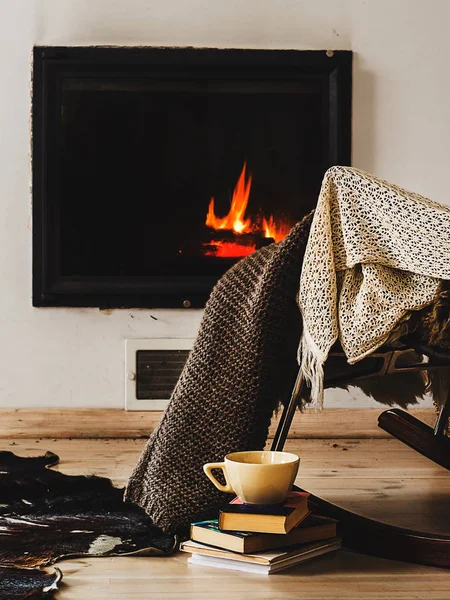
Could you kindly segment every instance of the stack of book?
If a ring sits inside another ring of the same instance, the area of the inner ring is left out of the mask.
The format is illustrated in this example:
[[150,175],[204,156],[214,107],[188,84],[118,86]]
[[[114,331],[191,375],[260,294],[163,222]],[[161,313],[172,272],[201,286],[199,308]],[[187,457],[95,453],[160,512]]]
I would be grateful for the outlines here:
[[290,492],[283,506],[276,507],[272,506],[265,507],[245,505],[236,497],[225,510],[220,512],[218,519],[191,524],[191,539],[181,544],[180,550],[191,553],[188,563],[266,574],[275,573],[314,557],[340,549],[341,541],[336,535],[337,521],[312,514],[308,506],[308,494],[303,492]]

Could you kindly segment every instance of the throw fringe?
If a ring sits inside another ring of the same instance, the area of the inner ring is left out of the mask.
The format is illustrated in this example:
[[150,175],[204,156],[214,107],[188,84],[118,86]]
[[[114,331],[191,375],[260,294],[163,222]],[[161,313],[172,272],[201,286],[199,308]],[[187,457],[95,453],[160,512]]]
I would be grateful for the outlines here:
[[317,411],[322,411],[324,398],[324,376],[323,363],[327,360],[309,335],[304,322],[304,330],[300,342],[298,352],[298,361],[303,376],[307,385],[311,388],[310,397],[310,407]]

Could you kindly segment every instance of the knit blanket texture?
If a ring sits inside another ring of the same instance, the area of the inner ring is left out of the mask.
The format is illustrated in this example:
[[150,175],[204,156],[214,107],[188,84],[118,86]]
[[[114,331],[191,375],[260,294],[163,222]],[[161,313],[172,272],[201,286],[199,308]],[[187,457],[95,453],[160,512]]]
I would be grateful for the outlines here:
[[326,172],[322,185],[303,262],[298,300],[303,320],[303,332],[299,350],[299,360],[304,377],[311,386],[312,405],[320,409],[323,403],[323,365],[333,344],[338,338],[350,364],[363,359],[389,340],[395,327],[412,311],[420,310],[430,304],[437,295],[441,281],[450,279],[450,208],[408,191],[356,169],[337,165]]
[[224,275],[213,290],[207,303],[198,335],[161,421],[152,434],[127,485],[125,498],[143,507],[156,524],[168,532],[183,532],[191,522],[216,517],[219,509],[227,504],[232,497],[217,490],[204,474],[203,465],[208,462],[222,461],[229,452],[264,448],[272,415],[278,404],[288,397],[297,373],[296,352],[301,333],[301,318],[296,301],[302,262],[312,218],[308,216],[299,223],[282,242],[270,245],[241,260]]

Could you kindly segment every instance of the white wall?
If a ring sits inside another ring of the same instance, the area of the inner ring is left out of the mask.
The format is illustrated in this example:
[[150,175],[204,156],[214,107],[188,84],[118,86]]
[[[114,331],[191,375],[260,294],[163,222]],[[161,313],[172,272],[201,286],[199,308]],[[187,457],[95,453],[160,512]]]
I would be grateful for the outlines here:
[[[183,45],[218,47],[320,49],[352,49],[354,53],[353,165],[449,204],[450,172],[448,165],[450,154],[449,50],[448,26],[450,3],[446,0],[0,0],[0,210],[0,283],[0,407],[45,406],[76,406],[123,407],[123,345],[126,337],[186,337],[196,334],[202,311],[160,310],[120,310],[106,316],[95,309],[36,309],[31,306],[31,209],[29,156],[30,56],[33,45]],[[361,402],[361,396],[331,393],[329,403]]]

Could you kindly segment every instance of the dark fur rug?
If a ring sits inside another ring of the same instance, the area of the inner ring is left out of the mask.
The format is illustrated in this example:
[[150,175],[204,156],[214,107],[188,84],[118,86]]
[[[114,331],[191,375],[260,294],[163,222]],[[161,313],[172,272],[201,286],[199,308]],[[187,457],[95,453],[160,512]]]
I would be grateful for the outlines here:
[[25,598],[52,598],[62,574],[57,568],[51,575],[38,569],[63,558],[86,556],[107,556],[125,554],[170,554],[177,542],[174,536],[166,534],[154,525],[142,509],[130,503],[123,502],[123,489],[115,488],[109,479],[95,477],[69,476],[47,468],[59,463],[59,457],[50,452],[38,458],[23,458],[6,451],[0,453],[0,600],[21,600]]

